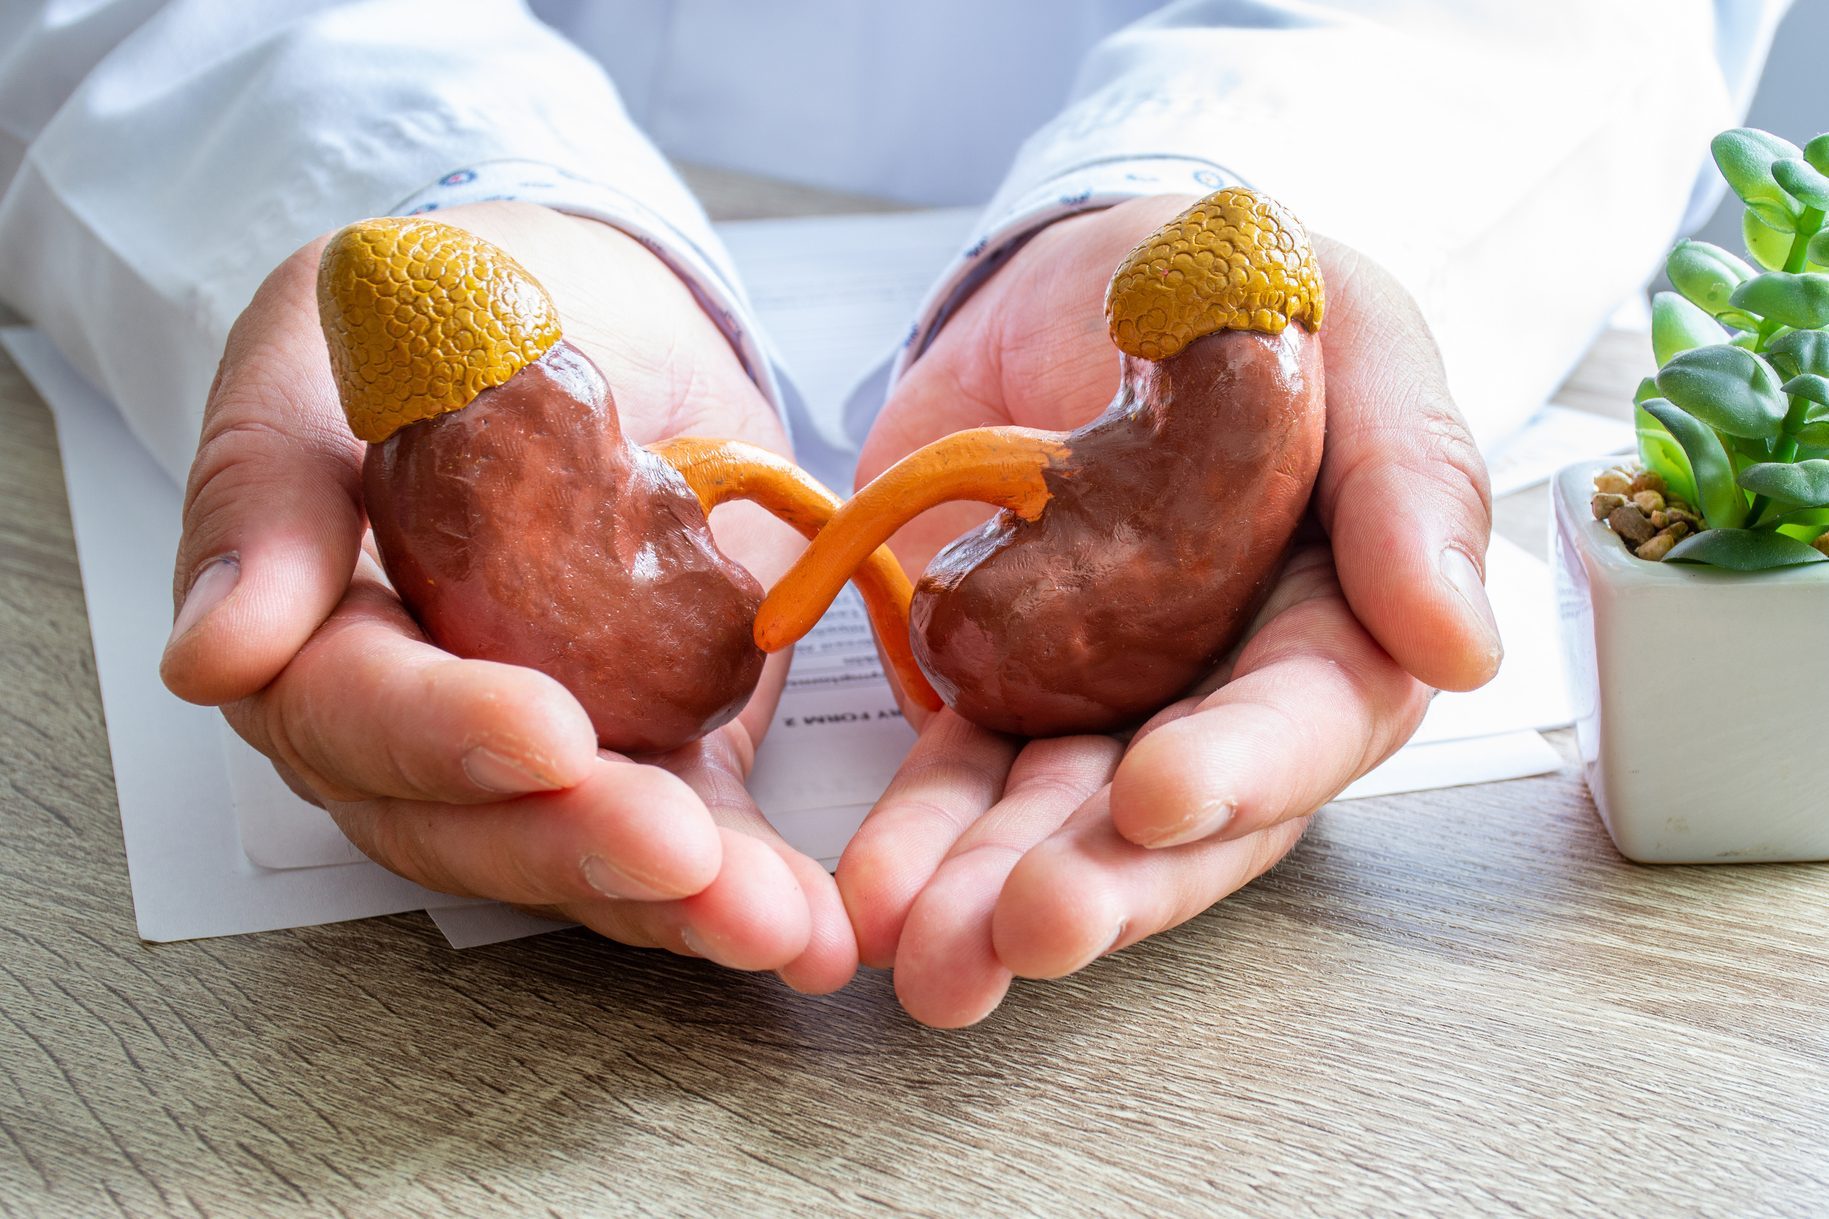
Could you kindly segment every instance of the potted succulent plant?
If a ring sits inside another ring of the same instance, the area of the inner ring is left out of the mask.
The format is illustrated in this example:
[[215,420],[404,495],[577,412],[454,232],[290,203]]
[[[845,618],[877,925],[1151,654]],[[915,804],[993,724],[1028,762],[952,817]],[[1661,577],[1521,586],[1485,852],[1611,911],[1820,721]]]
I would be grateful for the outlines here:
[[[1560,609],[1576,704],[1578,742],[1598,811],[1620,852],[1642,862],[1736,862],[1829,859],[1829,795],[1818,776],[1817,753],[1829,704],[1829,652],[1820,641],[1829,617],[1829,155],[1829,134],[1800,148],[1765,132],[1736,128],[1714,138],[1715,164],[1742,203],[1746,259],[1704,242],[1680,241],[1666,263],[1674,290],[1653,300],[1653,345],[1659,369],[1636,393],[1638,464],[1579,463],[1558,474],[1554,497]],[[1695,726],[1708,723],[1708,747],[1697,748]]]

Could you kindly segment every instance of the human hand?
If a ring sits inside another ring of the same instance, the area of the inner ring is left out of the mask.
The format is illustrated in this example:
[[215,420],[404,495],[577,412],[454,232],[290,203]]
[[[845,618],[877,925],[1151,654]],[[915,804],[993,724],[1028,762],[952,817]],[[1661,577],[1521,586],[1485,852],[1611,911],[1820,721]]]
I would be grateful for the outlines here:
[[[774,834],[745,792],[744,779],[779,693],[785,658],[774,658],[744,713],[700,742],[642,761],[600,751],[584,708],[556,681],[532,669],[454,657],[430,645],[386,582],[367,532],[360,485],[364,446],[348,432],[332,380],[315,298],[320,239],[275,269],[236,324],[207,404],[200,446],[188,483],[174,589],[180,607],[161,670],[168,687],[191,702],[220,705],[235,730],[269,758],[294,791],[326,808],[359,848],[391,870],[434,889],[539,908],[625,942],[707,957],[738,969],[776,969],[792,987],[820,993],[843,985],[855,969],[855,942],[832,878]],[[673,272],[637,242],[611,227],[525,204],[487,204],[441,211],[438,216],[509,251],[544,284],[560,310],[566,336],[606,372],[626,433],[639,444],[684,434],[740,439],[785,452],[783,429],[724,339]],[[768,583],[802,546],[796,534],[749,504],[729,504],[714,515],[718,545]]]
[[[1056,978],[1189,918],[1266,871],[1296,842],[1314,811],[1401,745],[1420,722],[1431,688],[1472,689],[1497,671],[1501,643],[1481,585],[1491,510],[1484,467],[1446,391],[1438,355],[1412,300],[1386,273],[1347,248],[1316,239],[1327,288],[1326,358],[1327,442],[1314,500],[1315,527],[1298,544],[1242,644],[1198,690],[1157,714],[1130,739],[1075,737],[1025,743],[986,732],[947,711],[934,719],[842,858],[837,874],[865,964],[894,967],[897,993],[915,1018],[940,1026],[967,1025],[994,1010],[1014,977]],[[1101,309],[1107,279],[1128,250],[1193,200],[1162,196],[1056,223],[1036,237],[965,304],[896,388],[862,452],[860,485],[911,450],[956,430],[989,424],[1069,430],[1099,414],[1117,390],[1118,368]],[[962,503],[931,511],[902,531],[893,544],[911,572],[986,513]]]

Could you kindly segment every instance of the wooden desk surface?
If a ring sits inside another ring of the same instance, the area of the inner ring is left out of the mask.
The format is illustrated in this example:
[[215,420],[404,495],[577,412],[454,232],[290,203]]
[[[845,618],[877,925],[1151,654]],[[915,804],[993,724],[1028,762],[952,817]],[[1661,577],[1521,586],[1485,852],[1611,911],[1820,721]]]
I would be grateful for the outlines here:
[[[1639,868],[1613,853],[1575,770],[1536,780],[1360,802],[1329,812],[1273,874],[1192,923],[1057,984],[1021,984],[990,1022],[963,1033],[932,1033],[900,1015],[886,975],[868,972],[836,997],[802,999],[775,983],[570,932],[458,954],[422,915],[155,947],[136,939],[100,704],[52,420],[13,366],[0,357],[0,1201],[5,1214],[495,1213],[612,1214],[1773,1214],[1829,1213],[1829,867]],[[1565,399],[1617,411],[1640,373],[1642,339],[1607,336],[1576,374]],[[714,212],[732,216],[830,209],[824,196],[699,174]],[[1501,529],[1541,553],[1546,499],[1541,492],[1502,505]]]

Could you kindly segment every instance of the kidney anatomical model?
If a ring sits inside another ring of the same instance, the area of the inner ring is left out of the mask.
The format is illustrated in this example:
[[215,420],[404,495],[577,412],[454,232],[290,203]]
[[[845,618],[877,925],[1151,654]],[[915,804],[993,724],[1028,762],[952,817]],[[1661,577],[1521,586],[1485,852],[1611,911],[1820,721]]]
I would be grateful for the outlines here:
[[[344,411],[355,434],[370,445],[364,465],[364,497],[380,555],[397,593],[435,644],[460,655],[533,667],[559,680],[581,701],[605,747],[628,752],[663,751],[696,738],[734,717],[755,690],[764,658],[751,636],[762,589],[748,571],[718,551],[706,519],[715,503],[753,498],[810,536],[839,506],[830,493],[774,453],[737,442],[681,438],[645,449],[626,438],[604,373],[561,336],[558,313],[542,287],[506,253],[458,228],[414,217],[360,221],[335,234],[321,257],[318,289],[320,314]],[[858,581],[892,665],[917,703],[939,705],[908,656],[908,580],[886,549],[864,560]]]
[[1199,201],[1132,251],[1111,279],[1105,309],[1122,371],[1119,395],[1096,419],[1067,434],[997,426],[954,433],[911,454],[876,478],[841,509],[762,604],[756,640],[769,651],[786,646],[809,630],[851,574],[913,516],[949,499],[982,500],[1003,510],[935,556],[915,588],[911,614],[913,655],[947,704],[982,727],[1029,736],[1111,731],[1138,723],[1198,683],[1235,645],[1269,588],[1307,505],[1321,459],[1324,417],[1321,342],[1323,283],[1305,231],[1279,204],[1247,190],[1227,188]]

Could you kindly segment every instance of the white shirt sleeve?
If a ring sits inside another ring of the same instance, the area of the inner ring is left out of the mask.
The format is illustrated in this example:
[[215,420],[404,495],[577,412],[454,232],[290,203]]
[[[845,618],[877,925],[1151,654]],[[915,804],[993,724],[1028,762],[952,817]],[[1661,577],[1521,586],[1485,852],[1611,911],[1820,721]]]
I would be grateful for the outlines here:
[[1221,185],[1246,183],[1280,198],[1313,230],[1348,243],[1390,268],[1417,298],[1438,339],[1456,398],[1483,442],[1502,436],[1547,399],[1610,315],[1654,271],[1685,213],[1710,136],[1742,115],[1783,0],[1611,0],[1607,3],[1495,0],[1374,4],[1342,0],[1185,0],[1117,33],[1093,49],[1064,111],[1026,142],[968,246],[930,294],[896,364],[896,374],[913,362],[974,286],[1053,219],[1147,193],[1203,194]]
[[8,6],[0,24],[0,291],[111,398],[165,469],[181,482],[196,444],[203,402],[230,326],[267,272],[310,238],[362,216],[423,210],[486,198],[522,198],[605,220],[644,240],[685,278],[771,399],[777,392],[726,255],[699,206],[662,157],[628,119],[610,82],[596,64],[514,4],[493,0],[291,0],[284,4],[229,5],[209,0],[106,0],[102,3]]

